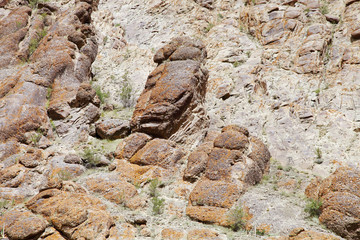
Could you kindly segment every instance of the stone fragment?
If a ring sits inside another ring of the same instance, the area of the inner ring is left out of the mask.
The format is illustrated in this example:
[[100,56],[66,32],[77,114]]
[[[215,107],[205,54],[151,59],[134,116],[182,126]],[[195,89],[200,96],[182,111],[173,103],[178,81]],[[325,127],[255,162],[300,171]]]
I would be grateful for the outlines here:
[[142,133],[134,133],[124,139],[124,141],[120,143],[117,147],[116,153],[115,154],[117,158],[121,159],[126,158],[124,159],[129,159],[137,152],[146,145],[146,143],[152,139],[151,137],[146,134]]
[[78,155],[74,154],[69,154],[65,156],[64,161],[65,163],[74,164],[83,164],[83,161],[82,160]]
[[116,119],[106,119],[96,124],[96,133],[103,139],[110,139],[112,140],[122,138],[130,134],[130,129],[129,122],[127,121]]
[[163,240],[180,240],[184,238],[185,236],[184,232],[183,231],[171,228],[166,228],[161,231],[161,236]]
[[330,23],[337,24],[340,20],[341,19],[337,16],[329,14],[325,14],[326,20],[330,22]]
[[337,237],[329,234],[306,230],[303,228],[296,228],[291,231],[288,236],[278,237],[272,237],[265,239],[268,240],[308,240],[312,239],[323,240],[339,240],[341,239]]
[[29,211],[21,210],[10,210],[0,217],[0,224],[5,232],[6,236],[7,236],[11,239],[17,240],[28,239],[37,239],[45,229],[48,224],[44,219],[37,216]]
[[208,155],[206,152],[202,151],[194,151],[189,155],[186,169],[184,173],[184,179],[188,181],[192,182],[196,180],[200,177],[201,173],[203,173],[206,168],[207,161],[208,159]]
[[212,230],[206,229],[194,229],[189,231],[188,230],[187,240],[205,239],[212,240],[221,240],[218,233]]
[[174,143],[168,140],[160,139],[154,139],[149,142],[132,157],[128,160],[131,163],[142,165],[157,165],[166,168],[174,167],[177,162],[183,157],[184,153],[180,149],[176,148]]
[[114,226],[114,222],[109,213],[105,211],[106,209],[105,205],[100,202],[100,200],[82,193],[75,193],[65,192],[55,189],[49,189],[40,193],[26,203],[26,205],[33,213],[40,214],[50,223],[63,235],[71,239],[106,239],[110,234],[110,229]]

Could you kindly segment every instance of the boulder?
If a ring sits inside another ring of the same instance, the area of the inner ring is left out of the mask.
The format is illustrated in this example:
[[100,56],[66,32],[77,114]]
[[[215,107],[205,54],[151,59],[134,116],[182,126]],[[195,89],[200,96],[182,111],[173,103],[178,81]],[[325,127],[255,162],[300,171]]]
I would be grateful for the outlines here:
[[192,153],[188,156],[188,163],[183,176],[184,180],[193,182],[199,179],[196,184],[189,197],[189,204],[187,207],[186,214],[193,219],[204,222],[214,223],[225,226],[230,226],[227,215],[228,210],[234,205],[241,195],[246,190],[246,186],[251,186],[261,181],[262,177],[269,169],[270,154],[266,146],[260,140],[249,135],[249,133],[245,128],[234,125],[230,125],[223,128],[222,132],[210,138],[210,141],[201,145]]
[[154,57],[154,61],[160,64],[148,77],[144,90],[140,96],[136,105],[131,122],[131,128],[133,132],[142,132],[154,136],[163,138],[176,137],[176,133],[180,131],[182,136],[187,135],[180,130],[188,131],[192,131],[203,124],[206,118],[203,106],[205,96],[208,73],[202,66],[206,53],[204,46],[201,42],[185,38],[175,38],[170,43],[159,50]]
[[96,133],[103,139],[109,139],[113,140],[125,137],[130,134],[130,129],[129,122],[127,121],[116,119],[106,119],[96,124]]
[[340,240],[340,238],[332,235],[330,234],[317,232],[309,230],[305,230],[304,228],[296,228],[291,231],[288,236],[276,237],[272,237],[265,239],[268,240],[308,240],[312,239],[323,240]]
[[360,170],[348,167],[339,167],[334,173],[324,180],[314,179],[310,185],[307,188],[305,192],[308,197],[312,198],[319,199],[323,202],[319,219],[325,226],[346,239],[359,239],[360,237]]
[[113,219],[107,211],[105,205],[99,200],[83,193],[76,193],[66,192],[56,189],[51,189],[41,192],[26,203],[26,205],[33,213],[41,215],[51,224],[64,236],[69,239],[107,239],[110,234],[111,228],[115,226]]
[[37,239],[44,231],[48,224],[46,220],[34,214],[27,210],[11,210],[0,216],[0,224],[5,231],[5,235],[11,239],[15,240],[30,239]]

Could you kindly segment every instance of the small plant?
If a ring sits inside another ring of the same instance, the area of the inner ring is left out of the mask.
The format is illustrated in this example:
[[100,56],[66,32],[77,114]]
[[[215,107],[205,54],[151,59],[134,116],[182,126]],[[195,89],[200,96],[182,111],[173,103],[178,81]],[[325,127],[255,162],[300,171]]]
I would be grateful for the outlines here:
[[39,3],[47,2],[50,0],[29,0],[29,6],[33,9],[37,9]]
[[305,208],[305,212],[307,212],[310,216],[311,217],[318,217],[321,213],[322,202],[321,199],[317,200],[312,199],[308,199],[308,202]]
[[315,150],[316,157],[317,159],[321,159],[322,157],[322,152],[320,148],[318,146]]
[[39,128],[36,132],[31,135],[29,140],[31,144],[32,143],[35,146],[37,146],[40,140],[43,135],[43,131]]
[[245,229],[246,221],[243,219],[246,217],[246,213],[244,211],[241,206],[236,206],[234,209],[230,210],[229,214],[228,212],[227,220],[230,225],[230,227],[233,231],[237,231],[241,229]]
[[208,23],[208,25],[204,30],[205,33],[208,33],[215,25],[212,23]]
[[318,89],[314,90],[314,91],[317,97],[320,93],[321,91],[321,90],[319,87]]
[[256,235],[261,236],[265,236],[266,232],[264,229],[256,229]]
[[1,238],[6,239],[5,236],[5,224],[4,222],[2,227],[1,234]]
[[324,15],[329,13],[328,4],[329,3],[325,2],[320,6],[320,12]]
[[224,18],[222,14],[220,13],[217,14],[218,19],[223,19]]
[[237,61],[233,62],[234,69],[235,68],[241,65],[243,63]]
[[108,36],[106,36],[103,38],[103,42],[105,46],[108,40]]
[[152,211],[154,215],[158,215],[162,213],[163,212],[164,204],[165,200],[161,198],[155,197],[154,196],[151,200],[152,204],[153,204]]
[[31,56],[35,51],[38,47],[40,42],[42,39],[42,38],[46,36],[47,32],[47,30],[45,29],[40,30],[37,34],[37,37],[31,39],[29,45],[29,56]]
[[60,170],[57,174],[60,180],[61,179],[62,181],[66,181],[71,179],[72,178],[72,174],[67,170],[63,169],[64,170]]
[[120,93],[120,97],[123,105],[125,107],[131,107],[132,103],[132,95],[133,89],[131,84],[130,83],[128,76],[128,72],[124,72],[126,73],[122,76],[123,81],[122,82],[122,88]]
[[86,166],[90,168],[95,167],[99,164],[100,160],[100,158],[94,150],[90,148],[85,148],[82,154],[82,158],[86,164]]
[[157,197],[159,194],[157,189],[159,185],[160,182],[159,181],[157,178],[154,179],[150,181],[149,189],[149,193],[151,197]]
[[305,9],[304,10],[305,15],[306,14],[310,12],[310,10],[311,9],[307,8]]
[[108,98],[109,98],[110,94],[109,96],[109,93],[107,93],[103,92],[100,86],[97,86],[94,88],[97,95],[101,103],[103,104],[105,103],[105,99]]

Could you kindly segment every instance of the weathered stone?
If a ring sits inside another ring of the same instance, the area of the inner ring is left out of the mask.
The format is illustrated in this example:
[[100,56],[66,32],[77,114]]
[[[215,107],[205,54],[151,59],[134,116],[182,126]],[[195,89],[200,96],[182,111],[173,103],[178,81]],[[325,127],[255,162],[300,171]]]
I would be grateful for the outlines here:
[[200,6],[210,9],[214,9],[213,3],[214,5],[214,0],[195,0],[195,2],[197,2]]
[[241,132],[233,131],[225,131],[216,138],[214,142],[214,147],[225,148],[231,150],[244,150],[247,146],[249,142],[248,138],[243,134]]
[[130,134],[130,128],[129,123],[130,122],[117,119],[106,119],[96,124],[96,132],[101,138],[106,139],[110,139],[112,140],[122,138]]
[[134,133],[124,139],[124,141],[120,143],[117,147],[116,153],[115,154],[117,158],[122,159],[122,158],[129,159],[137,152],[141,149],[146,145],[146,143],[152,139],[151,137],[143,133]]
[[110,234],[110,230],[114,223],[110,215],[105,211],[106,207],[97,199],[81,193],[73,193],[65,192],[55,189],[50,189],[40,193],[25,204],[34,213],[43,215],[58,231],[68,238],[73,239],[78,239],[82,238],[91,239],[105,239]]
[[40,150],[34,150],[36,151],[29,152],[25,154],[20,157],[19,162],[23,165],[28,168],[32,168],[36,167],[44,160],[42,151]]
[[11,239],[17,240],[28,239],[37,239],[45,229],[48,224],[45,220],[37,216],[29,211],[19,210],[11,210],[7,212],[2,216],[0,216],[0,224],[5,232],[6,236],[7,236]]
[[74,101],[69,104],[73,107],[82,107],[93,101],[94,97],[96,96],[96,92],[95,91],[89,83],[81,83],[77,91],[77,93]]
[[160,139],[154,139],[149,142],[132,157],[128,160],[132,163],[143,165],[157,165],[166,168],[174,167],[177,162],[183,157],[184,153],[180,149],[176,148],[174,143],[168,140]]
[[206,170],[205,175],[208,179],[212,180],[229,179],[231,178],[231,167],[241,156],[239,152],[229,150],[225,149],[215,148],[210,152],[209,156]]
[[74,164],[82,164],[83,162],[82,160],[78,155],[74,154],[69,154],[65,156],[64,161],[65,163]]
[[190,218],[206,223],[212,223],[224,226],[228,226],[227,215],[227,209],[223,208],[216,207],[202,206],[193,206],[189,205],[186,209],[186,213]]
[[187,167],[185,170],[184,175],[184,179],[192,182],[198,179],[203,172],[205,171],[208,158],[208,154],[206,152],[202,151],[194,151],[189,155],[188,160]]
[[234,203],[240,196],[241,191],[235,183],[224,182],[222,181],[200,180],[195,187],[191,193],[189,197],[190,204],[194,206],[212,206],[226,208],[230,208]]
[[106,180],[102,178],[89,178],[86,182],[88,189],[94,192],[102,194],[105,198],[120,205],[123,204],[128,207],[129,207],[128,201],[129,202],[131,198],[135,197],[137,194],[137,189],[131,184],[125,181],[121,180]]
[[[208,75],[207,70],[203,69],[200,61],[204,59],[205,50],[198,46],[200,43],[186,39],[179,38],[167,45],[155,55],[154,61],[160,63],[169,58],[171,62],[165,62],[158,66],[149,76],[144,90],[138,100],[131,122],[132,131],[137,132],[143,132],[155,136],[163,138],[169,138],[181,129],[188,131],[195,130],[186,128],[201,124],[195,122],[204,122],[203,109],[203,105],[205,94]],[[196,46],[194,51],[188,51],[188,44]]]
[[204,44],[199,40],[194,40],[187,37],[179,37],[171,40],[171,42],[160,49],[155,53],[154,58],[154,62],[160,64],[168,59],[172,61],[185,60],[195,60],[201,62],[206,58],[207,54]]
[[187,240],[205,239],[212,240],[221,240],[218,233],[212,230],[206,229],[194,229],[189,231],[188,230]]
[[337,237],[329,234],[306,230],[303,228],[295,228],[297,229],[293,229],[288,236],[280,237],[271,237],[266,239],[269,240],[308,240],[312,239],[325,240],[339,240],[341,239]]
[[330,229],[339,235],[348,239],[358,239],[360,236],[360,184],[359,186],[360,178],[360,172],[356,169],[341,167],[331,175],[322,181],[317,179],[310,184],[305,192],[309,195],[307,196],[317,199],[321,199],[323,203],[319,220]]
[[180,240],[184,238],[185,236],[184,232],[182,231],[170,228],[166,228],[161,231],[161,236],[163,240]]

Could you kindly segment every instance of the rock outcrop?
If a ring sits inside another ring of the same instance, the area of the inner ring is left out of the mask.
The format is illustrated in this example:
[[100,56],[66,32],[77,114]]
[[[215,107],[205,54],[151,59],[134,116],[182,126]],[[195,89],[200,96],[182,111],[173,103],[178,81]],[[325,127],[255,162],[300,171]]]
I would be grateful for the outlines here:
[[249,135],[249,132],[244,128],[234,125],[230,125],[223,128],[221,133],[212,141],[206,142],[199,146],[194,152],[189,155],[187,166],[184,175],[184,179],[191,181],[199,179],[189,197],[189,204],[186,210],[186,214],[195,220],[227,226],[232,224],[228,221],[227,212],[239,198],[241,194],[245,191],[247,186],[255,185],[261,181],[263,175],[268,171],[270,162],[270,154],[266,146],[258,139]]
[[325,226],[346,239],[360,239],[360,190],[360,170],[346,167],[341,167],[334,172],[334,173],[324,180],[316,179],[306,188],[306,195],[310,198],[322,200],[321,212],[319,219]]
[[205,46],[200,41],[187,38],[176,38],[159,50],[154,57],[154,61],[160,65],[149,75],[144,90],[138,100],[131,122],[131,128],[133,132],[142,132],[156,137],[165,138],[170,138],[176,140],[189,133],[200,129],[207,124],[205,111],[203,106],[205,97],[208,72],[203,66],[206,56]]

